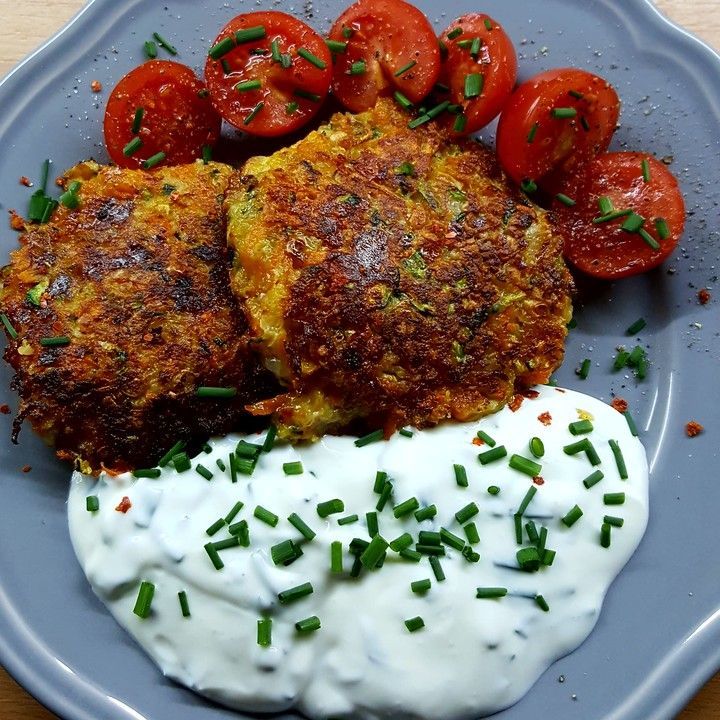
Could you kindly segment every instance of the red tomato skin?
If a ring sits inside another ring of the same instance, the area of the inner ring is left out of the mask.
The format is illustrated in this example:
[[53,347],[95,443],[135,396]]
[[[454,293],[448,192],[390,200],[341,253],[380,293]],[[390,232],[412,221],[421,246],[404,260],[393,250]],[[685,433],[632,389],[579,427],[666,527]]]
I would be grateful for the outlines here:
[[[519,86],[505,104],[499,122],[496,143],[499,160],[506,173],[518,184],[527,179],[532,179],[540,186],[553,186],[559,178],[574,171],[608,148],[618,122],[620,101],[615,89],[603,78],[577,68],[560,68],[538,74]],[[574,108],[578,114],[575,118],[561,119],[553,117],[552,110],[558,108]],[[584,96],[580,99],[572,96],[570,92],[579,92]],[[536,125],[534,137],[530,138]]]
[[[435,32],[423,12],[403,0],[360,0],[344,11],[336,21],[329,34],[329,39],[347,43],[346,52],[335,54],[332,85],[333,92],[344,107],[353,112],[361,112],[374,106],[379,96],[387,96],[398,90],[413,103],[419,103],[430,93],[438,79],[440,71],[440,52]],[[352,62],[365,60],[367,70],[363,75],[348,75]],[[397,77],[394,73],[414,61],[415,65]],[[353,32],[348,39],[342,32],[345,27]]]
[[[463,106],[466,119],[464,134],[475,132],[489,124],[502,110],[511,95],[516,83],[518,67],[517,56],[512,41],[500,24],[487,14],[471,13],[456,19],[440,36],[448,51],[441,65],[440,82],[450,87],[449,99],[451,103]],[[483,91],[479,98],[467,100],[464,95],[465,77],[470,73],[481,73],[484,77]],[[469,49],[461,47],[456,43],[479,37],[482,43],[477,59],[471,56]],[[464,33],[451,39],[447,36],[459,26]],[[486,21],[490,23],[492,30],[486,28]]]
[[[176,62],[153,60],[140,65],[122,78],[109,96],[104,117],[104,134],[108,154],[114,163],[123,168],[140,168],[144,160],[160,152],[166,152],[165,164],[180,164],[189,163],[200,157],[204,145],[214,145],[220,136],[221,120],[210,103],[205,86],[188,67]],[[123,148],[137,135],[143,142],[142,147],[130,157],[123,155]],[[139,131],[133,134],[132,129],[136,111],[141,106],[144,112]]]
[[[213,46],[240,30],[263,25],[266,30],[265,38],[238,45],[218,61],[208,56],[205,67],[205,77],[213,104],[223,119],[248,134],[265,137],[275,137],[295,131],[311,120],[318,112],[329,91],[332,69],[332,57],[323,38],[307,24],[289,14],[277,11],[258,11],[237,16],[227,23],[213,42]],[[291,67],[286,69],[273,60],[270,53],[273,39],[278,41],[281,53],[290,55]],[[236,84],[251,80],[261,80],[262,88],[241,92],[235,89]],[[318,68],[296,52],[301,48],[307,50],[324,63],[325,68]],[[316,101],[294,95],[296,88],[319,97]],[[246,124],[247,118],[260,101],[264,107]],[[266,55],[251,55],[250,50],[265,49]],[[290,114],[287,109],[289,103],[297,103],[297,109]],[[231,71],[229,75],[225,74],[222,60],[229,64]]]
[[[619,152],[601,154],[583,168],[582,172],[566,181],[567,193],[577,204],[573,207],[568,207],[556,200],[552,206],[565,239],[564,252],[566,259],[581,271],[600,279],[614,280],[646,272],[662,264],[675,249],[684,230],[686,215],[684,200],[676,179],[664,164],[649,155],[635,152]],[[598,198],[602,196],[608,197],[616,210],[631,208],[646,219],[644,228],[660,245],[660,250],[654,250],[636,233],[629,233],[620,229],[624,219],[600,224],[592,224],[592,219],[600,216]],[[665,240],[660,240],[654,221],[658,218],[666,219],[671,235]],[[642,160],[647,160],[650,171],[650,183],[643,180]]]

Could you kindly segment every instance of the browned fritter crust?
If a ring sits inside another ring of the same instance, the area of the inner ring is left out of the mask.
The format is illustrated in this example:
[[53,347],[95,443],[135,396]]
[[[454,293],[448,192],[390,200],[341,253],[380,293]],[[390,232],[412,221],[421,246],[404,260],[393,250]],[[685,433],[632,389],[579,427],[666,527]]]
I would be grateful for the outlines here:
[[[77,461],[84,471],[120,470],[151,465],[179,438],[188,441],[241,428],[248,422],[243,405],[267,396],[272,383],[248,348],[244,315],[228,287],[228,257],[222,199],[234,170],[225,165],[199,163],[147,172],[105,167],[83,162],[65,176],[82,181],[79,210],[59,208],[50,224],[28,225],[0,278],[0,310],[6,314],[19,335],[16,340],[9,338],[4,357],[16,371],[14,383],[22,398],[16,432],[22,419],[28,419],[36,431],[56,447],[59,457]],[[234,399],[203,399],[195,396],[197,386],[237,387],[238,393]],[[42,347],[41,338],[67,335],[71,343],[63,347]]]
[[302,141],[267,158],[252,158],[230,186],[227,197],[229,242],[234,251],[233,290],[246,301],[249,320],[267,364],[287,386],[287,394],[253,407],[256,413],[274,413],[285,437],[310,438],[346,427],[361,418],[367,427],[383,426],[387,432],[403,424],[427,426],[449,418],[466,421],[498,410],[518,389],[546,381],[563,359],[566,325],[570,318],[572,280],[561,258],[561,242],[545,212],[532,204],[505,180],[492,153],[476,141],[457,141],[431,123],[414,130],[407,129],[408,117],[388,101],[381,101],[375,109],[359,115],[341,114]]

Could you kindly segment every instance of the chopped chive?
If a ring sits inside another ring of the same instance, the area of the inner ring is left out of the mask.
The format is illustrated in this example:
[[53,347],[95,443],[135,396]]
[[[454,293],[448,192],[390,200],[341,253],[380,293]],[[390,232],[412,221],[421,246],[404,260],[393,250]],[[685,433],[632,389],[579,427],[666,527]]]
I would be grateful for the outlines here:
[[507,456],[507,451],[505,447],[501,445],[479,454],[478,459],[482,465],[485,465],[492,462]]
[[237,460],[234,453],[230,451],[228,458],[228,463],[230,471],[231,481],[233,483],[237,483],[238,477],[238,467]]
[[466,469],[463,465],[457,464],[453,465],[454,470],[455,478],[457,485],[461,487],[468,487],[468,481]]
[[144,108],[138,107],[135,112],[131,127],[131,131],[135,136],[139,132],[141,127],[144,114]]
[[637,334],[645,328],[647,323],[644,318],[639,318],[626,329],[626,334],[630,336]]
[[420,562],[422,557],[421,553],[414,550],[410,548],[405,548],[399,552],[400,557],[407,560],[414,562]]
[[562,523],[568,527],[572,527],[582,516],[583,512],[579,506],[576,505],[561,519]]
[[537,605],[545,612],[549,612],[550,608],[547,602],[541,594],[537,594],[534,599]]
[[298,558],[302,555],[302,550],[297,546],[293,540],[286,540],[270,547],[271,557],[275,565],[288,565]]
[[546,566],[551,566],[553,563],[556,555],[556,551],[548,549],[546,549],[543,554],[542,559],[542,564]]
[[347,49],[348,43],[343,41],[338,41],[327,39],[326,44],[329,50],[334,53],[345,53]]
[[152,603],[155,591],[155,585],[147,581],[143,581],[140,586],[137,599],[133,611],[133,613],[142,619],[145,619],[149,617]]
[[262,450],[267,453],[273,448],[275,439],[277,435],[277,427],[274,425],[270,425],[268,429],[262,446]]
[[499,486],[492,485],[487,488],[487,491],[489,494],[494,496],[499,494],[501,490]]
[[300,88],[294,89],[294,95],[300,98],[302,98],[315,103],[319,103],[322,99],[319,94],[312,93],[307,91]]
[[408,124],[408,128],[414,129],[430,121],[431,120],[430,116],[425,113],[420,115],[416,118],[412,120]]
[[229,538],[219,541],[212,543],[216,551],[224,550],[230,548],[239,546],[241,543],[240,538],[236,535],[234,535]]
[[86,497],[86,510],[89,512],[97,512],[99,509],[99,499],[97,495],[91,495]]
[[233,37],[226,37],[215,45],[210,48],[207,55],[212,59],[219,60],[235,48],[235,43]]
[[143,144],[142,140],[138,137],[135,137],[125,145],[123,149],[123,156],[130,157],[141,148]]
[[350,571],[350,577],[355,578],[359,577],[363,567],[359,557],[355,557],[352,567]]
[[244,506],[244,502],[238,501],[228,513],[224,519],[225,523],[231,524],[232,522]]
[[530,520],[525,525],[525,529],[527,533],[529,539],[531,543],[537,546],[539,541],[539,535],[534,521]]
[[409,632],[415,632],[421,629],[425,626],[424,620],[419,616],[413,618],[405,620],[405,625]]
[[295,623],[295,627],[298,633],[308,633],[316,631],[321,628],[321,623],[320,619],[316,616],[311,616]]
[[631,433],[634,437],[638,437],[638,431],[634,420],[632,416],[627,409],[623,414],[625,418]]
[[389,543],[391,549],[398,553],[412,545],[413,541],[412,535],[406,532],[401,535],[397,538]]
[[332,514],[344,512],[345,508],[344,502],[340,499],[336,498],[317,504],[317,513],[321,518],[325,518]]
[[172,45],[163,37],[157,32],[153,32],[153,37],[159,46],[163,48],[172,55],[174,56],[178,54],[177,49]]
[[516,513],[521,516],[524,514],[534,497],[537,492],[537,488],[535,485],[531,485],[528,489]]
[[212,147],[209,145],[202,145],[202,160],[204,165],[207,165],[212,159]]
[[599,483],[604,477],[603,471],[597,469],[583,480],[583,484],[585,488],[589,490],[595,485]]
[[178,598],[182,616],[186,618],[190,617],[191,615],[186,591],[182,591],[178,592]]
[[449,40],[452,40],[460,36],[463,32],[462,28],[458,27],[456,27],[446,35]]
[[439,532],[431,531],[420,531],[418,537],[419,544],[424,545],[434,545],[439,546],[441,543],[441,536]]
[[431,519],[436,516],[437,512],[437,507],[433,504],[417,510],[414,514],[416,521],[421,522],[425,520]]
[[283,471],[285,475],[296,475],[303,474],[304,471],[303,466],[301,461],[292,461],[294,462],[283,463]]
[[359,448],[381,440],[384,438],[384,432],[382,429],[378,429],[359,438],[354,441],[354,445]]
[[368,541],[361,538],[354,538],[349,545],[349,549],[351,553],[355,555],[359,555],[366,550],[370,543]]
[[423,555],[433,556],[438,555],[445,556],[445,550],[442,546],[418,543],[416,543],[415,550],[419,553]]
[[594,218],[592,222],[595,224],[600,224],[613,221],[618,219],[632,215],[633,213],[632,209],[626,209],[624,210],[620,210],[614,211],[602,216]]
[[645,218],[633,211],[630,214],[621,226],[621,229],[627,232],[632,233],[638,232],[643,226],[645,222]]
[[417,64],[417,60],[412,60],[403,66],[394,73],[394,77],[399,77],[411,69]]
[[624,524],[624,519],[619,517],[606,515],[603,520],[604,523],[615,527],[621,528]]
[[[415,170],[413,164],[407,161],[400,164],[396,170],[396,174],[400,175],[411,176],[415,174]],[[402,428],[399,434],[404,434]],[[410,432],[408,436],[412,437],[412,432]]]
[[342,34],[346,39],[350,39],[354,34],[354,32],[353,28],[347,26],[343,26],[342,30]]
[[617,371],[623,368],[627,365],[630,354],[625,351],[619,351],[614,360],[613,365],[613,369]]
[[389,545],[388,543],[381,535],[377,534],[372,539],[368,546],[359,557],[360,561],[366,569],[370,569],[375,568],[380,560],[384,555]]
[[645,243],[654,250],[658,250],[660,247],[659,243],[643,228],[638,229],[638,233]]
[[240,82],[235,85],[234,89],[239,92],[244,92],[259,89],[263,86],[260,80],[254,79],[256,80],[249,80]]
[[577,115],[577,109],[570,107],[562,107],[558,108],[553,108],[551,112],[552,117],[559,119],[566,119],[575,118]]
[[580,100],[584,99],[584,94],[576,90],[571,90],[567,93],[574,98]]
[[203,398],[231,398],[237,396],[237,388],[231,387],[221,387],[201,386],[196,389],[195,396]]
[[431,580],[428,578],[420,580],[411,582],[410,588],[412,592],[418,594],[422,594],[430,590],[431,586]]
[[260,25],[261,26],[254,26],[235,32],[235,41],[239,44],[245,43],[265,38],[266,36],[266,31],[264,26]]
[[342,543],[339,541],[332,541],[330,546],[331,564],[331,573],[343,573],[343,564]]
[[540,566],[540,556],[537,548],[533,547],[526,548],[522,548],[516,552],[517,565],[523,570],[527,572],[534,572],[538,570]]
[[265,105],[264,101],[259,101],[255,106],[248,115],[244,118],[243,123],[245,126],[249,125],[258,114],[263,109]]
[[651,175],[650,166],[648,159],[644,158],[641,163],[642,176],[645,183],[650,183],[651,179]]
[[538,458],[542,458],[544,456],[545,450],[543,441],[538,437],[534,437],[530,440],[529,447],[530,451],[534,457]]
[[602,196],[598,198],[598,206],[602,217],[608,215],[614,211],[614,207],[612,202],[610,198],[606,196]]
[[278,598],[282,604],[289,604],[298,600],[314,592],[313,586],[309,581],[302,584],[285,590],[278,593]]
[[216,464],[221,471],[225,473],[226,468],[226,465],[222,459],[218,458],[217,460],[216,458]]
[[492,437],[482,430],[477,430],[476,436],[480,439],[491,448],[496,446],[496,441]]
[[413,106],[412,102],[403,94],[399,91],[394,91],[394,98],[399,105],[405,110],[410,110]]
[[8,334],[12,339],[17,339],[18,334],[11,322],[6,314],[2,313],[0,316],[0,320]]
[[538,187],[534,180],[530,179],[524,179],[521,183],[521,190],[527,194],[531,194],[537,191]]
[[657,218],[655,221],[655,225],[658,236],[660,240],[664,240],[670,237],[670,233],[669,226],[667,222],[664,218]]
[[210,542],[206,544],[205,543],[204,548],[216,570],[220,570],[225,566],[213,542]]
[[280,59],[280,64],[283,69],[289,69],[292,65],[292,59],[289,53],[282,53]]
[[612,439],[608,441],[616,462],[620,478],[624,480],[628,479],[628,473],[622,452],[618,442]]
[[176,472],[180,473],[185,472],[191,469],[191,462],[189,457],[186,452],[180,452],[172,457],[171,461],[174,468]]
[[440,561],[437,556],[429,556],[429,562],[436,580],[437,582],[441,582],[445,580],[445,575]]
[[479,513],[479,508],[475,502],[471,502],[455,513],[455,518],[458,523],[462,525],[468,521],[473,517]]
[[627,364],[633,367],[636,367],[640,360],[644,357],[645,353],[644,349],[640,346],[636,346],[632,351],[628,357]]
[[530,459],[514,453],[510,458],[509,463],[510,467],[532,477],[536,477],[540,474],[542,467],[540,464]]
[[45,337],[40,339],[40,345],[44,347],[57,347],[66,346],[70,344],[70,338],[66,336],[56,336],[52,337]]
[[428,110],[425,114],[429,119],[433,119],[437,117],[447,110],[450,105],[450,100],[445,100]]
[[382,471],[377,471],[374,483],[374,492],[377,494],[381,494],[386,484],[388,476],[386,472]]
[[162,468],[169,464],[173,457],[181,451],[185,446],[185,441],[179,440],[162,456],[158,462],[158,466]]
[[[413,438],[414,434],[412,431],[405,428],[402,428],[398,431],[401,436],[408,438]],[[410,165],[410,162],[406,164]]]
[[558,193],[555,197],[560,202],[568,207],[572,207],[576,205],[576,201],[568,196],[562,193]]
[[522,521],[523,519],[521,514],[515,513],[513,517],[516,542],[519,546],[523,544],[523,528]]
[[538,536],[538,540],[537,547],[539,555],[542,556],[545,550],[547,540],[548,532],[548,528],[543,526],[540,531]]
[[321,70],[326,69],[327,63],[321,59],[305,48],[301,47],[296,50],[297,55],[301,57],[309,62],[314,66]]
[[601,526],[600,539],[600,543],[603,548],[609,548],[611,544],[611,525],[607,523],[603,523]]
[[463,557],[467,562],[476,563],[480,561],[480,554],[473,550],[471,546],[468,545],[463,548],[462,553]]
[[285,107],[285,110],[287,115],[291,115],[295,113],[299,109],[299,105],[296,101],[292,101],[288,103],[287,103]]
[[479,533],[476,525],[473,521],[464,526],[463,530],[464,529],[468,542],[472,544],[477,544],[480,540]]
[[538,130],[540,126],[540,122],[535,122],[528,134],[527,139],[527,143],[532,144],[534,141]]
[[419,508],[419,502],[416,497],[412,497],[393,507],[393,514],[395,518],[402,518],[412,513]]
[[484,75],[480,73],[470,73],[465,77],[464,88],[464,98],[469,99],[480,96],[482,92],[484,83]]
[[250,543],[249,526],[246,520],[243,520],[229,525],[228,530],[229,534],[238,538],[238,542],[240,546],[248,547]]
[[467,124],[467,117],[463,114],[458,114],[455,119],[453,125],[453,131],[459,133],[464,132]]
[[376,510],[381,513],[390,498],[393,492],[393,486],[391,482],[387,481],[383,489],[379,499],[376,506]]
[[206,534],[211,537],[213,536],[226,525],[226,521],[224,518],[220,518],[206,529]]
[[142,162],[143,169],[150,169],[154,167],[163,162],[166,158],[166,154],[163,152],[158,152]]
[[478,37],[474,37],[471,43],[470,50],[470,54],[473,58],[477,58],[480,51],[482,44],[482,40]]
[[358,514],[354,514],[350,515],[338,519],[337,524],[341,526],[356,523],[359,519]]
[[440,531],[441,541],[445,544],[455,549],[460,551],[464,548],[466,543],[463,539],[446,529],[441,527]]
[[481,599],[498,599],[506,596],[508,592],[507,588],[499,587],[478,587],[476,590],[476,598]]
[[580,421],[571,422],[568,426],[569,431],[575,436],[589,433],[593,431],[593,426],[592,422],[588,419],[578,420]]
[[483,22],[486,29],[486,30],[491,31],[493,30],[492,22],[489,18],[485,18]]
[[303,536],[306,540],[311,541],[317,535],[296,513],[292,513],[287,519]]
[[132,471],[132,475],[136,478],[140,478],[157,479],[161,474],[160,468],[148,468],[146,469],[137,469]]
[[272,640],[272,619],[270,617],[258,619],[257,624],[257,644],[262,647],[270,647]]
[[240,440],[237,445],[234,453],[236,457],[256,461],[259,455],[262,451],[262,446],[254,443],[250,443],[244,440]]
[[281,53],[278,39],[277,41],[275,38],[271,43],[271,57],[274,62],[279,63],[281,62]]
[[278,516],[273,513],[262,506],[258,505],[254,510],[253,514],[255,518],[273,527],[277,526],[278,520],[279,520]]
[[155,59],[158,55],[158,51],[156,43],[152,41],[146,41],[143,47],[144,53],[148,59]]
[[584,451],[592,465],[599,465],[601,461],[594,447],[588,438],[583,438],[583,439],[563,447],[563,451],[568,455],[574,455]]
[[379,533],[379,527],[377,514],[374,510],[366,513],[366,522],[369,536],[372,538]]

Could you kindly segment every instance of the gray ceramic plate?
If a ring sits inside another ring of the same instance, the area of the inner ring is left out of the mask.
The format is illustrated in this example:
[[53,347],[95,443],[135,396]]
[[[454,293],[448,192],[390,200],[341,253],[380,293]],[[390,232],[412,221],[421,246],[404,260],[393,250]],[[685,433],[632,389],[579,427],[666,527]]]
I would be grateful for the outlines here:
[[[440,30],[456,15],[480,7],[502,21],[518,45],[522,77],[553,66],[576,65],[603,74],[616,85],[625,103],[616,145],[673,157],[691,213],[683,245],[662,270],[614,285],[590,288],[576,312],[578,327],[569,338],[566,365],[558,372],[559,382],[609,400],[612,390],[629,400],[651,460],[651,523],[640,549],[612,587],[596,630],[579,649],[550,668],[522,701],[498,716],[508,720],[532,718],[638,720],[672,717],[720,665],[720,555],[717,551],[717,509],[720,505],[717,450],[719,330],[717,300],[700,308],[696,290],[716,284],[720,249],[718,210],[720,198],[720,59],[707,48],[661,18],[645,0],[453,0],[417,0]],[[66,720],[206,720],[238,717],[165,680],[93,596],[75,560],[66,528],[65,503],[70,471],[26,428],[18,448],[10,444],[10,417],[0,415],[0,662],[38,699]],[[265,0],[225,3],[220,0],[94,0],[61,33],[19,67],[0,86],[0,206],[24,210],[30,191],[18,184],[20,175],[36,176],[43,158],[51,157],[56,172],[90,155],[104,160],[101,123],[105,96],[114,83],[141,60],[141,44],[156,29],[181,48],[180,60],[198,67],[219,27],[235,13],[260,7],[278,7],[302,15],[322,30],[343,7],[343,0]],[[610,372],[611,359],[628,325],[642,315],[649,321],[640,339],[653,361],[648,378],[640,385],[631,377]],[[683,425],[693,418],[705,423],[709,431],[691,441],[684,436]],[[7,367],[0,371],[0,403],[14,404]],[[16,245],[17,237],[2,222],[0,260]],[[582,383],[573,370],[585,356],[593,359],[590,377]],[[93,96],[88,84],[98,78],[107,91]],[[29,475],[19,470],[27,463],[33,466]]]

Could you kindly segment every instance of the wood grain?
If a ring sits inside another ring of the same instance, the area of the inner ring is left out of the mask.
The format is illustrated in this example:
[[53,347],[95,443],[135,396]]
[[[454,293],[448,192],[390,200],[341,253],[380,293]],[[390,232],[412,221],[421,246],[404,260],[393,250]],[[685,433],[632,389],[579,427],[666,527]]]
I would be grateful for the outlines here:
[[[83,0],[0,0],[0,23],[5,39],[0,45],[0,77],[5,75],[18,61],[41,44],[66,22],[83,5]],[[674,20],[702,38],[716,48],[720,48],[720,2],[716,0],[656,0],[658,7]],[[48,712],[11,680],[0,667],[0,720],[52,720],[56,717]],[[677,720],[720,720],[720,673],[704,687],[698,695],[679,716]]]

